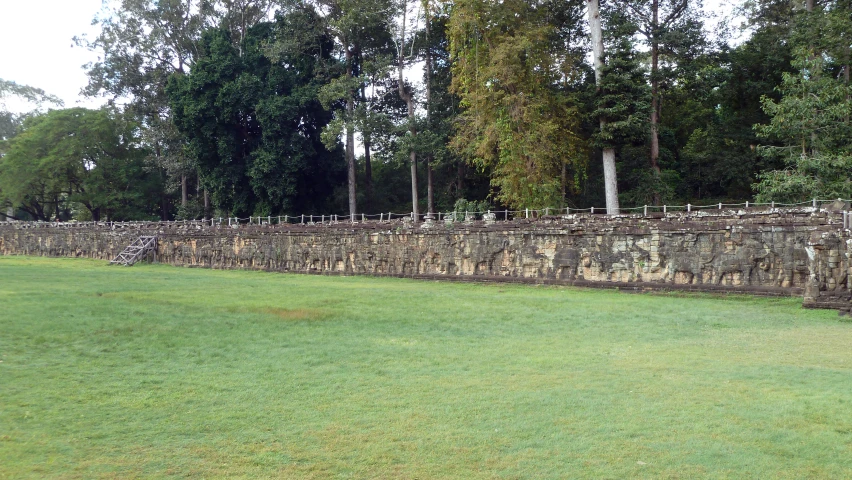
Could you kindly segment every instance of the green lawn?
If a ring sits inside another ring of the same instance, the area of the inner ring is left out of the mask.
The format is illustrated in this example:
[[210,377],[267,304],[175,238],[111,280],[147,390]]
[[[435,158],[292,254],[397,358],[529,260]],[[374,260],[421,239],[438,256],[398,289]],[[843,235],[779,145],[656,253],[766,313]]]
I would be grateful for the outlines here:
[[464,478],[852,478],[852,323],[840,322],[835,312],[802,310],[798,299],[623,294],[611,291],[491,284],[466,284],[367,278],[305,276],[242,271],[216,271],[145,264],[125,269],[87,260],[0,257],[0,478]]

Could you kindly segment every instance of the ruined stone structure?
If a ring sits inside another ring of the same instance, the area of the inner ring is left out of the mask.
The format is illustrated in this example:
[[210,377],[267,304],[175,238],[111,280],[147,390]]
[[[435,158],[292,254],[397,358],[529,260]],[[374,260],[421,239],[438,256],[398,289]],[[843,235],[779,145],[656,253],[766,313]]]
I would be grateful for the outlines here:
[[794,210],[748,210],[678,213],[652,216],[632,215],[574,215],[528,220],[414,224],[401,222],[345,222],[317,225],[259,225],[232,227],[201,222],[66,224],[0,223],[0,253],[89,258],[109,260],[140,235],[158,235],[157,261],[174,265],[229,269],[237,268],[302,273],[397,276],[442,279],[504,281],[614,287],[638,290],[657,288],[803,296],[806,307],[848,308],[850,262],[842,212],[810,208]]

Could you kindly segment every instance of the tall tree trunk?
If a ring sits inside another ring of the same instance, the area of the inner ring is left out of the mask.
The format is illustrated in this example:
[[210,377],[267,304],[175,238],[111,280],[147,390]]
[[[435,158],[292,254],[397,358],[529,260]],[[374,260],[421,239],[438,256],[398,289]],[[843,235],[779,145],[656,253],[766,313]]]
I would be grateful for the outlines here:
[[7,208],[6,213],[6,219],[7,221],[14,220],[15,212],[15,208],[11,206]]
[[418,221],[419,216],[419,212],[418,203],[419,203],[417,187],[418,183],[417,174],[417,164],[416,153],[412,151],[410,154],[411,174],[412,184],[412,212],[415,222]]
[[[349,209],[352,219],[357,212],[356,185],[356,169],[354,145],[354,129],[352,123],[354,112],[354,92],[349,92],[346,103],[346,114],[347,118],[346,127],[346,140],[345,153],[347,162],[348,174],[348,191]],[[353,54],[351,48],[347,46],[346,51],[346,59],[347,77],[351,78],[353,72],[352,68]]]
[[[412,137],[416,137],[415,110],[413,95],[405,86],[404,79],[405,53],[405,34],[407,18],[407,3],[403,3],[403,8],[402,23],[399,47],[398,72],[398,90],[400,98],[406,102],[408,115],[409,131]],[[416,153],[413,149],[410,154],[411,173],[412,211],[414,218],[414,222],[418,221],[419,211],[417,168],[417,157]]]
[[[345,153],[347,161],[348,175],[348,195],[350,215],[354,216],[357,212],[356,183],[356,167],[354,147],[354,129],[353,125],[349,124],[346,129],[346,142]],[[352,98],[348,98],[346,105],[346,109],[349,116],[354,115],[354,102]]]
[[[364,152],[365,174],[364,184],[366,201],[365,210],[369,211],[372,206],[373,189],[372,188],[372,176],[371,153],[371,135],[369,131],[361,132],[363,136]],[[367,110],[369,110],[369,104],[372,100],[371,98],[369,102],[365,93],[365,87],[362,85],[361,93],[362,101],[368,104]],[[369,130],[369,127],[364,129]]]
[[169,203],[168,197],[164,192],[161,196],[160,200],[161,206],[160,204],[161,210],[161,221],[168,221],[168,217]]
[[459,160],[456,165],[457,165],[456,174],[456,200],[464,198],[464,192],[466,187],[465,180],[465,165],[463,160]]
[[659,11],[658,0],[653,0],[652,7],[653,22],[652,27],[651,52],[651,92],[652,96],[650,124],[651,128],[651,166],[655,174],[659,173],[658,159],[659,157],[659,137],[658,133],[659,111],[659,43],[656,37],[656,31],[659,23],[658,16]]
[[[604,47],[599,4],[599,0],[587,0],[588,5],[587,11],[593,52],[596,83],[599,87],[602,81],[604,61]],[[615,148],[604,148],[602,154],[604,177],[605,194],[607,213],[611,215],[620,213],[617,185],[617,176],[615,164]],[[600,130],[605,128],[607,123],[606,118],[600,117]]]
[[427,188],[427,212],[430,217],[434,214],[434,201],[433,178],[433,173],[430,162],[431,156],[426,156],[425,160]]
[[[164,169],[160,168],[161,162],[161,148],[158,141],[155,145],[155,152],[157,171],[160,179],[161,185],[165,184],[166,173]],[[165,189],[161,189],[160,194],[161,220],[164,221],[168,221],[168,198]]]
[[[187,177],[185,173],[181,173],[181,206],[186,208],[188,201],[187,181]],[[184,61],[183,57],[179,57],[178,62],[179,62],[178,69],[179,72],[184,72]],[[181,163],[181,167],[184,168],[186,167],[186,159],[182,157]]]
[[206,188],[202,188],[202,182],[200,176],[200,172],[197,172],[196,196],[202,196],[203,200],[203,207],[202,218],[205,219],[209,216],[209,205],[208,192]]
[[[426,128],[431,131],[432,127],[431,120],[431,92],[432,70],[432,61],[430,40],[431,30],[430,21],[431,21],[429,0],[424,0],[425,26],[426,39],[425,64],[425,88]],[[427,213],[431,217],[434,212],[434,197],[432,167],[431,162],[433,158],[431,153],[426,155],[424,163],[427,177]]]
[[[654,79],[654,73],[652,73],[651,87],[652,93],[651,111],[650,116],[651,140],[650,163],[654,174],[658,175],[661,172],[658,164],[659,154],[659,134],[658,130],[659,116],[659,101],[658,80]],[[657,57],[658,53],[657,49],[652,47],[652,72],[657,72]]]
[[[655,182],[659,178],[660,172],[660,168],[658,163],[660,147],[659,146],[659,134],[658,127],[660,115],[659,80],[659,41],[658,37],[659,21],[659,0],[653,0],[652,4],[651,49],[651,102],[650,125],[651,134],[650,163]],[[661,202],[660,193],[655,190],[653,196],[653,202],[656,206]]]
[[848,87],[852,78],[850,75],[850,63],[852,63],[852,47],[847,45],[845,49],[844,83],[847,87],[847,91],[845,98],[846,106],[847,104],[845,121],[848,125],[850,121],[849,107],[850,97]]
[[204,188],[203,193],[204,210],[204,214],[205,218],[208,217],[208,216],[212,218],[212,212],[210,211],[210,207],[208,189]]
[[371,153],[371,136],[368,134],[364,134],[364,151],[365,173],[365,191],[368,203],[370,203],[372,198],[372,176]]

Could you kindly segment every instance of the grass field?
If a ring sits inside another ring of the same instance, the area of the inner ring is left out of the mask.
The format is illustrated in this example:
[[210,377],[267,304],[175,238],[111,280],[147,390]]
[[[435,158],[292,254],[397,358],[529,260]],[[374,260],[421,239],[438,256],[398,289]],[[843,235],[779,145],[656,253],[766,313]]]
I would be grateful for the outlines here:
[[150,265],[122,268],[85,260],[0,257],[0,478],[523,478],[852,478],[852,323],[842,323],[834,312],[802,310],[798,299],[623,294],[611,291],[508,285],[459,284],[389,279],[304,276],[241,271],[215,271]]

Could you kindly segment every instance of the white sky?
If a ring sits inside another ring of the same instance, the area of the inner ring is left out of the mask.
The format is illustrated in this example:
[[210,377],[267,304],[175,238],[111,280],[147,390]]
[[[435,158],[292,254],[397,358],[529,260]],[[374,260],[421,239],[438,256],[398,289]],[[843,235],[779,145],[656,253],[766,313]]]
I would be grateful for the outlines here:
[[[103,100],[93,101],[80,96],[79,92],[88,82],[82,67],[85,63],[97,60],[97,56],[85,49],[73,46],[72,38],[88,32],[93,38],[98,30],[91,26],[91,20],[101,8],[101,0],[0,0],[0,78],[40,88],[62,99],[67,107],[79,106],[96,107],[102,104]],[[30,109],[9,101],[9,110]]]
[[[99,30],[90,23],[102,6],[102,0],[0,0],[0,78],[40,88],[62,99],[67,107],[79,106],[96,107],[103,104],[103,99],[89,99],[79,95],[80,90],[88,83],[82,65],[97,60],[97,54],[73,45],[72,37],[88,34],[89,38],[94,38]],[[738,0],[704,0],[705,11],[727,14]],[[9,110],[29,110],[26,105],[8,102]]]

